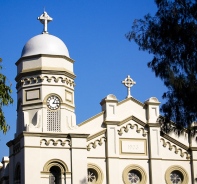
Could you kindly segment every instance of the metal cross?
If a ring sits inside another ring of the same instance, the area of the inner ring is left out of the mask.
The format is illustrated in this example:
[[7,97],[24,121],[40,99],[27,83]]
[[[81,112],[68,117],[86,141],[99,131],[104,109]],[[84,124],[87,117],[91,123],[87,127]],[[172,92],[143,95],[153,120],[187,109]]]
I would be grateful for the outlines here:
[[43,33],[48,33],[47,29],[47,25],[50,21],[54,20],[47,14],[48,13],[44,11],[42,15],[39,17],[38,16],[38,20],[40,20],[40,22],[44,25],[43,30],[42,34]]
[[127,98],[131,97],[130,90],[131,87],[135,84],[137,83],[131,79],[129,75],[125,78],[125,80],[121,82],[127,87],[128,91],[128,93]]

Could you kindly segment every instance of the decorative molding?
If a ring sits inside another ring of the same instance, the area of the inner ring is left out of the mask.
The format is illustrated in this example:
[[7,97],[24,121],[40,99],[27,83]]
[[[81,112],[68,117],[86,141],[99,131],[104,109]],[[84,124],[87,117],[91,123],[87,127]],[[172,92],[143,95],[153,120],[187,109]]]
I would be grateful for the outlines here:
[[26,137],[24,136],[37,137],[43,137],[46,138],[44,137],[52,138],[50,137],[55,138],[67,138],[68,136],[68,134],[65,134],[61,133],[63,134],[59,133],[45,133],[31,132],[24,132],[20,134],[23,138],[23,136]]
[[58,58],[63,58],[67,60],[72,63],[76,62],[72,59],[66,56],[58,55],[44,54],[38,54],[36,55],[28,56],[24,56],[19,59],[15,64],[17,65],[23,60],[27,60],[31,59],[35,58],[33,59],[38,58],[36,59],[43,57]]
[[48,75],[43,76],[40,75],[32,77],[27,77],[22,79],[17,83],[16,87],[17,89],[22,86],[26,86],[27,85],[40,83],[44,82],[44,81],[49,83],[54,82],[56,83],[61,82],[61,83],[69,85],[70,87],[74,87],[75,85],[74,80],[72,80],[66,77],[62,78],[64,77],[47,76]]
[[30,132],[23,132],[19,134],[16,138],[12,140],[5,144],[9,147],[10,147],[17,144],[21,139],[28,136],[31,137],[39,137],[45,139],[46,139],[46,137],[50,139],[54,138],[61,139],[61,138],[63,139],[68,138],[68,134],[54,133],[46,133]]
[[186,159],[189,160],[190,158],[190,154],[186,151],[182,151],[184,150],[178,147],[176,146],[178,145],[173,144],[169,141],[167,141],[163,138],[159,139],[162,141],[163,145],[163,147],[168,147],[171,152],[174,148],[174,153],[177,154],[180,152],[180,156],[183,157],[185,156],[183,155],[186,155]]
[[184,168],[180,167],[182,166],[173,165],[175,166],[171,166],[166,170],[165,177],[166,184],[171,184],[172,182],[170,179],[170,174],[174,171],[179,171],[183,176],[183,182],[182,180],[181,184],[188,184],[189,178],[187,173]]
[[138,124],[134,124],[128,123],[128,124],[120,128],[120,130],[117,130],[119,135],[122,136],[123,132],[123,131],[127,133],[128,133],[129,129],[134,129],[135,126],[136,128],[136,132],[139,133],[142,131],[142,136],[145,137],[146,136],[148,132],[142,127],[138,127],[140,126]]
[[98,145],[102,146],[100,145],[104,144],[102,143],[106,141],[106,137],[104,136],[102,137],[99,138],[101,139],[98,139],[89,143],[87,147],[87,149],[89,152],[91,148],[94,148],[94,150],[97,146]]
[[148,123],[147,125],[150,127],[159,127],[162,126],[158,123]]
[[51,159],[53,160],[48,160],[50,161],[46,162],[43,168],[43,171],[40,173],[50,173],[50,168],[54,166],[56,166],[60,168],[62,174],[66,174],[65,173],[69,172],[68,167],[62,160],[58,159]]
[[73,103],[73,92],[71,91],[65,90],[65,100],[69,102],[69,103]]
[[139,172],[141,176],[140,178],[140,182],[137,184],[146,184],[147,182],[147,176],[145,171],[141,166],[137,165],[133,165],[135,164],[127,166],[123,171],[122,176],[122,177],[124,184],[128,184],[132,183],[128,180],[128,173],[133,170],[136,171],[138,171]]
[[87,141],[89,141],[97,137],[106,133],[106,129],[103,130],[99,132],[97,132],[97,133],[92,135],[87,138]]
[[117,125],[121,122],[119,121],[105,121],[103,122],[107,125]]
[[26,95],[26,101],[39,100],[40,98],[40,88],[37,88],[33,89],[27,90],[25,91]]
[[176,145],[177,145],[182,148],[186,150],[190,149],[189,148],[189,147],[176,140],[168,135],[162,132],[160,132],[160,135],[164,138],[173,143]]
[[69,136],[72,138],[86,138],[90,135],[88,134],[81,134],[73,133],[69,133]]
[[121,125],[126,123],[131,120],[132,120],[144,127],[147,125],[147,124],[140,120],[134,116],[132,116],[134,115],[130,116],[127,118],[121,121],[118,125],[118,126],[122,126]]
[[67,145],[71,146],[71,141],[68,139],[62,140],[64,139],[56,139],[58,140],[50,139],[46,140],[48,139],[41,139],[40,141],[40,145],[42,145],[43,141],[45,145],[48,146],[49,146],[52,141],[53,146],[57,146],[59,142],[59,145],[64,146],[67,144]]
[[76,77],[76,75],[72,72],[68,71],[65,69],[62,70],[61,68],[54,70],[54,69],[47,67],[39,67],[35,68],[26,70],[24,70],[17,75],[15,79],[18,83],[22,78],[25,78],[27,76],[31,76],[48,75],[59,75],[59,76],[61,75],[67,77],[68,77],[74,80]]
[[119,145],[120,145],[119,149],[119,153],[123,155],[134,155],[143,156],[141,155],[146,156],[147,154],[147,141],[146,139],[142,139],[126,138],[121,138],[123,139],[119,139]]

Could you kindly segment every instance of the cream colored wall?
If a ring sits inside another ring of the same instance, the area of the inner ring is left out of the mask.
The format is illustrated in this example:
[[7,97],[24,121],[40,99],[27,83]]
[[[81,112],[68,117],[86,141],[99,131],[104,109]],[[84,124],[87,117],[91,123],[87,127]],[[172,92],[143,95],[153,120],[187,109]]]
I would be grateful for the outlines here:
[[[65,70],[72,72],[73,72],[73,61],[71,62],[69,58],[61,57],[63,58],[58,57],[60,58],[56,57],[54,60],[54,57],[50,57],[44,56],[46,57],[23,58],[23,62],[19,62],[17,71],[18,73],[31,70],[34,68],[35,69],[41,68],[43,69],[58,70],[60,71]],[[55,66],[54,64],[55,61]]]
[[[151,98],[148,102],[154,110],[154,113],[146,107],[132,99],[127,99],[119,103],[115,108],[115,112],[114,116],[117,117],[117,121],[111,120],[110,123],[106,122],[106,127],[101,128],[102,118],[102,113],[95,118],[93,118],[86,122],[79,125],[79,131],[87,131],[93,139],[86,141],[90,149],[88,152],[88,161],[100,167],[103,172],[106,172],[106,177],[103,183],[123,183],[122,177],[124,169],[130,165],[136,165],[142,168],[146,174],[146,184],[166,184],[165,178],[165,174],[168,168],[174,164],[185,169],[188,172],[189,184],[191,180],[190,171],[190,161],[187,157],[187,150],[186,150],[172,142],[160,136],[160,129],[156,121],[152,122],[158,117],[158,106],[159,102],[155,101],[154,103],[155,98]],[[121,140],[127,140],[144,141],[146,145],[146,154],[121,153],[121,146],[120,144]],[[134,116],[145,124],[147,123],[147,118],[149,118],[149,122],[152,123],[149,129],[145,128],[137,122],[132,119],[126,120],[130,116]],[[180,139],[173,135],[172,137],[179,142],[187,146],[188,146],[187,140],[183,135]],[[172,150],[169,149],[168,144],[164,147],[164,140],[171,143]],[[101,138],[106,138],[106,142],[101,145],[98,144]],[[106,129],[106,133],[101,135],[96,136],[99,131]],[[104,110],[107,110],[107,103],[103,104]],[[186,153],[180,157],[180,150]],[[149,145],[149,138],[151,141],[151,145]],[[177,148],[178,152],[175,152]]]
[[[77,125],[79,126],[79,131],[81,132],[85,132],[92,135],[97,133],[103,130],[102,124],[104,120],[103,113],[100,113],[94,117],[91,118],[91,119],[81,123],[82,124]],[[104,127],[106,126],[104,125],[103,125]]]
[[144,106],[143,108],[143,104],[137,104],[137,103],[133,101],[133,98],[129,98],[127,99],[126,99],[118,103],[117,106],[116,116],[118,121],[121,121],[133,115],[138,118],[144,122],[146,122],[146,112]]

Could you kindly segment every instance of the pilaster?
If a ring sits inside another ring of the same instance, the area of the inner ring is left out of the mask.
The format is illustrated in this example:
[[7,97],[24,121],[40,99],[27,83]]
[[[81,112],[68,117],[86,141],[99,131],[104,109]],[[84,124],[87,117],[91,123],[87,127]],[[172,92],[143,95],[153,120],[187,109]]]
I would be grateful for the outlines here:
[[153,97],[152,97],[145,101],[145,103],[147,106],[146,117],[147,115],[147,123],[149,128],[148,141],[149,159],[149,169],[150,183],[153,184],[163,183],[163,179],[161,169],[162,171],[161,165],[161,161],[160,144],[159,146],[160,140],[160,125],[157,121],[157,120],[159,116],[159,105],[160,103],[157,98]]
[[120,175],[119,170],[119,146],[117,131],[117,124],[120,122],[117,122],[116,112],[117,104],[118,101],[115,95],[111,94],[102,100],[100,104],[102,105],[102,111],[106,112],[105,113],[104,118],[105,125],[106,123],[107,130],[106,135],[107,133],[106,150],[106,167],[107,173],[106,171],[107,177],[107,182],[108,184],[117,183],[119,180]]
[[87,136],[88,138],[89,134],[69,134],[71,139],[71,160],[72,184],[85,183],[83,184],[87,183],[87,149],[86,145],[87,141]]

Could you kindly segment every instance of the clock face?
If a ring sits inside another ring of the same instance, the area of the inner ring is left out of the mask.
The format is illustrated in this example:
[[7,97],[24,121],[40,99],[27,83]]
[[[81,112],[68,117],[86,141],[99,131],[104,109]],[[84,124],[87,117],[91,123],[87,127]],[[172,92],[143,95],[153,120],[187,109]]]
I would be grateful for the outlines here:
[[47,107],[52,110],[55,110],[59,108],[60,106],[60,101],[58,97],[54,95],[51,95],[53,96],[48,97],[47,102]]

